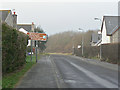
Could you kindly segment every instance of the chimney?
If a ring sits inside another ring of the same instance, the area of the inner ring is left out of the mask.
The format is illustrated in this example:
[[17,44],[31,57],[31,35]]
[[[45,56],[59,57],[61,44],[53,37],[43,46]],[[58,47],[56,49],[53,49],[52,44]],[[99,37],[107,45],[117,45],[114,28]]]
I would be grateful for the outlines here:
[[15,16],[15,12],[14,10],[14,14]]
[[17,16],[15,11],[14,11],[12,16],[13,18],[13,28],[16,29],[17,29]]
[[34,22],[32,22],[32,29],[31,27],[33,33],[34,31]]

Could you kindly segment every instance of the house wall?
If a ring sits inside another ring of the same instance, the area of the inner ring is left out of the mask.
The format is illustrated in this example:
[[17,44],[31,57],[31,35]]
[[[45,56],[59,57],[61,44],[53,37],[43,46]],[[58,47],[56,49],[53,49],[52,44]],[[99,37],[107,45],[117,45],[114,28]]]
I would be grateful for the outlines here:
[[120,30],[117,30],[112,36],[111,38],[112,42],[112,43],[116,43],[120,42],[120,36],[118,35],[120,32]]
[[103,24],[102,37],[102,44],[110,43],[110,36],[107,36],[106,27],[105,22],[104,20]]

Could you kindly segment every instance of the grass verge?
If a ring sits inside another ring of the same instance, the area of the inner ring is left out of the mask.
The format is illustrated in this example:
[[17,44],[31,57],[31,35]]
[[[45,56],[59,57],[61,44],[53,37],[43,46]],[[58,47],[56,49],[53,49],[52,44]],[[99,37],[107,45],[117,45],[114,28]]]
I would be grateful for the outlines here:
[[47,54],[51,54],[62,55],[72,55],[72,53],[49,53]]
[[99,58],[95,56],[96,57],[92,57],[89,59],[100,60],[100,58]]
[[[18,83],[21,77],[36,63],[35,60],[36,62],[36,58],[34,54],[32,57],[32,61],[31,63],[31,59],[30,61],[31,57],[29,56],[26,57],[26,62],[24,66],[19,70],[17,70],[17,71],[6,75],[2,77],[2,88],[4,89],[8,88],[11,89],[15,87],[16,83]],[[38,59],[40,59],[40,55],[38,55]]]

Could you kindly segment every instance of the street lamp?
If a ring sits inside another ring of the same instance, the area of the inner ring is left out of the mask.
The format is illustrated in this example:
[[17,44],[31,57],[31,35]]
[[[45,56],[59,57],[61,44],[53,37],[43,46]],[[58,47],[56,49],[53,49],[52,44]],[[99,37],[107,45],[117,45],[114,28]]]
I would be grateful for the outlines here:
[[[100,61],[102,58],[102,54],[101,47],[101,43],[100,45]],[[99,18],[94,18],[94,20],[97,20],[101,22],[103,21]]]
[[101,19],[96,17],[96,18],[93,19],[96,20],[103,21]]
[[[84,43],[83,34],[82,36],[82,55],[83,57],[84,49]],[[79,28],[79,31],[82,31],[83,33],[83,29]]]

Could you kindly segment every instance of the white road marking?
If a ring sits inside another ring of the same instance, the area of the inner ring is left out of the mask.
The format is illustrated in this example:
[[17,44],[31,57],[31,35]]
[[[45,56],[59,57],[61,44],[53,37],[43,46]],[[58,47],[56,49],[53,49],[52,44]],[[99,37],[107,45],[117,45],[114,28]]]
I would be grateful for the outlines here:
[[94,80],[103,86],[105,86],[107,88],[118,88],[118,85],[116,85],[112,83],[110,83],[110,82],[106,80],[101,78],[93,73],[87,70],[82,67],[75,64],[69,61],[70,64],[75,67],[79,70],[83,72],[85,75],[86,73],[86,77],[87,76]]
[[70,83],[76,83],[76,81],[74,80],[65,80],[65,82]]
[[49,56],[48,58],[51,62],[52,66],[53,70],[52,68],[55,78],[56,82],[58,88],[60,88],[60,86],[57,76],[58,75],[55,69],[55,64],[53,60],[49,58],[51,57]]

